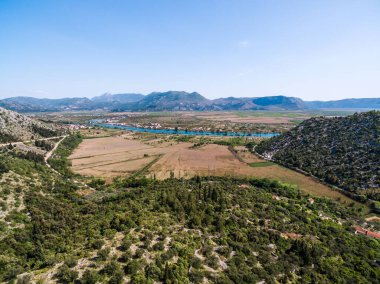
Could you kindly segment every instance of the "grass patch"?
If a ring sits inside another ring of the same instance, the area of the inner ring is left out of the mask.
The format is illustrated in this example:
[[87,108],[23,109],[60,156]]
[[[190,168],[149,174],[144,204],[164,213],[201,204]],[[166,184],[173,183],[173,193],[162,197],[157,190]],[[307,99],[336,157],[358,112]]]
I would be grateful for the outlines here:
[[269,166],[276,165],[275,163],[271,162],[252,162],[254,163],[250,163],[248,164],[252,167],[265,167]]

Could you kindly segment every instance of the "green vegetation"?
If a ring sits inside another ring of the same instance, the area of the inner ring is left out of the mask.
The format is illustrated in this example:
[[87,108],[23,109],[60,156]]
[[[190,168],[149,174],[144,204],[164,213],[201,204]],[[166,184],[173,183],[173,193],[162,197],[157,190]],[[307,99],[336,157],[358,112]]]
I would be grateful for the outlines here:
[[[88,259],[89,264],[81,278],[81,283],[121,283],[124,277],[128,277],[136,283],[150,283],[157,280],[166,283],[201,283],[204,277],[215,283],[250,283],[263,280],[267,282],[299,282],[301,278],[307,282],[369,282],[376,283],[380,276],[380,271],[374,260],[380,258],[380,244],[378,240],[352,234],[352,225],[361,217],[354,207],[346,207],[326,199],[318,198],[312,203],[295,188],[275,181],[256,179],[240,179],[209,177],[186,180],[169,179],[164,181],[141,179],[120,180],[106,187],[92,196],[84,197],[77,194],[78,186],[72,181],[54,173],[45,166],[2,153],[1,159],[11,171],[34,180],[23,188],[25,209],[17,213],[25,217],[17,219],[20,225],[1,233],[0,281],[10,281],[23,272],[52,269],[55,264],[62,262],[54,273],[56,279],[64,283],[70,283],[78,278],[77,260],[83,258]],[[59,148],[60,157],[64,157],[80,137],[75,136],[68,140]],[[119,235],[123,236],[120,242],[112,241]],[[296,234],[296,238],[289,237],[288,233]],[[88,257],[94,253],[97,257]],[[5,183],[0,187],[5,190]]]
[[49,151],[53,149],[54,147],[54,143],[50,142],[52,141],[42,140],[36,140],[34,144],[35,144],[35,146],[43,149],[47,151]]
[[9,169],[7,165],[4,161],[0,161],[0,175],[3,173],[5,173],[9,171]]
[[271,162],[252,162],[254,163],[250,163],[248,164],[252,167],[263,167],[275,165],[275,163]]
[[298,168],[319,178],[330,184],[335,185],[351,193],[355,193],[358,200],[365,201],[367,197],[376,200],[380,200],[380,145],[379,141],[380,133],[380,112],[373,111],[365,113],[356,114],[347,117],[325,118],[314,118],[307,120],[295,128],[284,134],[263,142],[255,148],[257,152],[279,163],[291,168]]
[[[82,139],[80,135],[75,134],[62,141],[52,160],[57,173],[43,164],[13,156],[5,151],[0,153],[1,169],[6,178],[0,181],[0,208],[7,208],[4,220],[0,220],[0,281],[23,283],[40,280],[42,283],[49,273],[53,275],[53,281],[64,283],[122,283],[129,279],[134,283],[202,283],[206,277],[210,283],[254,283],[263,280],[267,282],[322,283],[377,283],[380,276],[380,270],[375,261],[380,258],[380,240],[354,234],[353,225],[362,224],[362,212],[354,206],[344,206],[329,199],[306,196],[293,186],[266,179],[243,179],[220,177],[198,177],[188,180],[171,178],[163,181],[144,178],[117,179],[110,185],[94,178],[89,185],[96,189],[85,195],[79,194],[84,188],[68,170],[67,157]],[[6,204],[10,197],[19,200],[20,206]]]
[[218,140],[213,140],[212,143],[215,144],[229,146],[243,146],[246,144],[247,138],[239,137],[235,137],[231,138]]
[[69,156],[72,152],[82,141],[82,136],[78,133],[66,137],[63,141],[62,141],[60,145],[56,150],[53,155],[49,160],[49,164],[56,170],[62,174],[66,176],[68,176],[72,175],[71,171],[69,169],[70,165],[70,161],[68,159]]

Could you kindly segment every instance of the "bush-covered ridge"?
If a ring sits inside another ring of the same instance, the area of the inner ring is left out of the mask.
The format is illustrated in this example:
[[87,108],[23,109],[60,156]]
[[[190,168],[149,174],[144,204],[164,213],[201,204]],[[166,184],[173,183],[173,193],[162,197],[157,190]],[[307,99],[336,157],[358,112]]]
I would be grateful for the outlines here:
[[341,188],[360,195],[365,195],[373,199],[380,200],[380,112],[372,111],[346,117],[324,118],[325,117],[313,118],[305,121],[298,126],[284,134],[263,142],[256,147],[256,151],[263,156],[286,166],[298,168]]

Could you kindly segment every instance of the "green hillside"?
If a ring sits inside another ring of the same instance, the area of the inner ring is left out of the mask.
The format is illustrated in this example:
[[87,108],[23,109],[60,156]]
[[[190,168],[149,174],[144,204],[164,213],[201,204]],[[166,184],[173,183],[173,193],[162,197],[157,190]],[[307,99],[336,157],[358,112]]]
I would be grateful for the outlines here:
[[305,196],[292,186],[269,180],[220,178],[213,177],[184,180],[171,179],[159,181],[145,179],[133,180],[119,180],[107,185],[97,180],[86,180],[92,189],[85,185],[81,177],[75,176],[68,171],[66,157],[82,138],[73,136],[62,142],[55,156],[54,166],[60,173],[54,171],[43,164],[14,157],[5,150],[0,153],[0,205],[3,213],[0,219],[0,281],[41,281],[59,281],[63,283],[122,283],[130,279],[134,283],[202,283],[206,279],[212,283],[253,283],[264,280],[268,283],[280,282],[327,283],[351,282],[360,283],[376,283],[380,276],[380,270],[374,261],[380,258],[380,244],[378,240],[355,234],[352,225],[361,223],[361,213],[354,207],[346,207],[330,200]]
[[314,118],[305,121],[298,126],[284,134],[261,143],[256,149],[258,153],[266,157],[286,166],[298,168],[341,188],[359,195],[363,195],[362,199],[366,200],[364,196],[380,201],[380,112],[372,111],[351,116],[328,118],[324,117]]

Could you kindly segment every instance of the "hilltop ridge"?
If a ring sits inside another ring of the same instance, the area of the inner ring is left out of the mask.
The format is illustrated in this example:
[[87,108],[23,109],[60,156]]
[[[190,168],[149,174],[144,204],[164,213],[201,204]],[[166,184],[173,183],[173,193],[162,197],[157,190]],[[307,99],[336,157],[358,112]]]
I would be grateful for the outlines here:
[[372,111],[344,117],[336,117],[332,118],[320,117],[308,119],[288,132],[263,142],[257,146],[256,151],[263,156],[286,166],[298,168],[311,174],[329,183],[340,187],[346,190],[360,195],[364,195],[373,199],[380,200],[380,112]]

